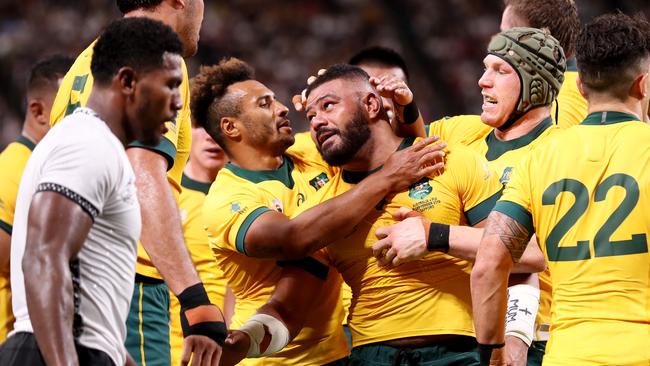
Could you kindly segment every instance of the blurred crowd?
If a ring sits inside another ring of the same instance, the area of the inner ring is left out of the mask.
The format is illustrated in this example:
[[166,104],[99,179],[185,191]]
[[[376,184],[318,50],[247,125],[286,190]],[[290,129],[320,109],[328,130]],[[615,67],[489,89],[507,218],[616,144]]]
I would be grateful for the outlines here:
[[[451,115],[480,112],[481,97],[476,82],[483,68],[481,60],[490,36],[498,31],[502,6],[501,0],[285,0],[275,1],[253,0],[205,0],[205,12],[198,54],[187,62],[192,76],[201,64],[211,64],[226,56],[236,56],[256,67],[257,77],[277,93],[277,97],[288,105],[292,95],[303,89],[307,77],[319,68],[338,62],[345,62],[360,49],[372,45],[392,47],[404,56],[410,69],[412,88],[425,119],[432,120]],[[3,0],[0,6],[0,150],[19,134],[24,108],[24,88],[30,67],[42,57],[56,53],[67,54],[74,57],[86,47],[110,20],[120,17],[114,0]],[[617,9],[627,12],[641,10],[650,18],[650,3],[646,0],[576,0],[582,21],[605,12]],[[304,117],[292,111],[291,120],[298,131],[308,129]]]

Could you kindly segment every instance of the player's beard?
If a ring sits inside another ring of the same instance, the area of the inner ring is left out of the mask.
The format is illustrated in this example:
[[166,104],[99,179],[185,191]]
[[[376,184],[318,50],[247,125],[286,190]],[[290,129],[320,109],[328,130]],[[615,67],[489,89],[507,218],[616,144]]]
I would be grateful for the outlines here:
[[354,115],[345,128],[344,134],[340,130],[336,131],[340,138],[340,143],[325,150],[318,144],[318,149],[325,161],[332,166],[340,166],[348,163],[368,140],[370,135],[369,121],[358,108]]

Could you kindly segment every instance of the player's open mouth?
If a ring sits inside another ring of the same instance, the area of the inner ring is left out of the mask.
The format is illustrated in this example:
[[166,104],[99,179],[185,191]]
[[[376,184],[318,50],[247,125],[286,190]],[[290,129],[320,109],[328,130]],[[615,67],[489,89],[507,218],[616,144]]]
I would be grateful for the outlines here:
[[483,100],[484,104],[487,103],[492,104],[496,104],[498,103],[496,98],[492,97],[488,95],[483,94]]
[[322,146],[325,141],[336,134],[336,132],[335,131],[327,130],[322,131],[324,132],[319,132],[317,135],[317,139],[320,145]]
[[276,124],[278,130],[282,129],[283,128],[287,128],[291,130],[291,125],[289,120],[287,119],[283,119],[285,120],[282,120]]

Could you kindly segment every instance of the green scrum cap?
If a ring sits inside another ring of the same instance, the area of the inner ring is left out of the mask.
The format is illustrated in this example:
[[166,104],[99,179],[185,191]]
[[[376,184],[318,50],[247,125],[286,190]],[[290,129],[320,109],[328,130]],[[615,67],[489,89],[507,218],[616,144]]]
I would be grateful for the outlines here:
[[488,53],[496,56],[508,62],[518,73],[521,87],[519,99],[515,109],[511,114],[509,118],[498,130],[504,130],[508,128],[523,115],[532,108],[550,105],[556,98],[563,82],[566,69],[566,58],[563,50],[558,41],[545,30],[525,27],[516,27],[501,32],[492,38],[488,46]]

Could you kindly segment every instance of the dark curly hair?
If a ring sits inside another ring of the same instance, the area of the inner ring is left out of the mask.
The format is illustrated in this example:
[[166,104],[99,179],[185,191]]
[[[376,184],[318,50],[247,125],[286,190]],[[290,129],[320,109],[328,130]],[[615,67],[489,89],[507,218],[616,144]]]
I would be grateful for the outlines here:
[[647,70],[647,63],[650,58],[650,25],[643,15],[639,14],[633,17],[620,13],[602,15],[594,19],[584,27],[578,39],[577,46],[577,59],[579,72],[583,85],[591,91],[607,93],[622,100],[625,98],[631,84],[640,73]]
[[158,6],[164,0],[116,0],[116,3],[121,13],[125,14],[134,10],[139,9],[144,9],[151,10]]
[[108,84],[121,67],[129,66],[140,72],[145,72],[151,69],[161,67],[163,63],[163,56],[165,52],[182,55],[183,46],[176,33],[168,26],[158,21],[147,18],[135,17],[121,19],[110,23],[94,46],[91,71],[96,84],[103,85]]
[[239,100],[227,97],[227,88],[231,85],[243,81],[254,79],[254,69],[246,63],[236,58],[227,58],[220,61],[217,65],[207,66],[202,66],[199,73],[191,81],[191,99],[190,104],[194,125],[204,128],[209,135],[228,153],[226,140],[222,132],[220,122],[223,117],[238,117],[241,112],[241,104]]
[[504,0],[505,7],[510,6],[516,16],[527,24],[520,25],[541,29],[547,27],[552,36],[556,38],[560,43],[567,57],[572,57],[575,53],[575,45],[577,37],[580,31],[580,22],[576,5],[574,0]]

